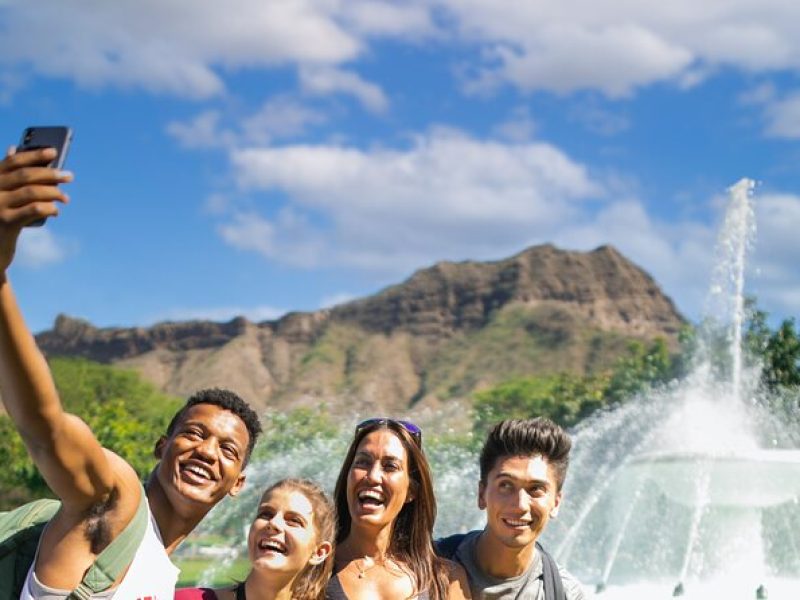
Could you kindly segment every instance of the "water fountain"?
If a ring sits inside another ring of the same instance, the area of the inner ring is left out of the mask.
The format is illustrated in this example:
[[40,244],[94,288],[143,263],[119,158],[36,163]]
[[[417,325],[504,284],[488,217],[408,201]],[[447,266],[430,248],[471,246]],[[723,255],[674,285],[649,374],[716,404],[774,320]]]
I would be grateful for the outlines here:
[[[742,354],[743,294],[745,254],[752,235],[751,181],[743,180],[730,189],[731,200],[719,238],[717,262],[706,315],[714,315],[700,333],[700,346],[692,373],[684,380],[593,419],[578,430],[561,529],[547,533],[557,548],[557,557],[585,583],[594,583],[598,598],[666,598],[674,595],[689,598],[800,598],[800,450],[790,449],[792,432],[769,418],[758,399],[758,368],[745,366]],[[728,356],[715,355],[714,339],[719,340],[722,331]]]
[[[731,188],[731,199],[720,236],[717,261],[706,313],[716,318],[701,328],[696,362],[689,376],[660,390],[652,391],[592,418],[575,432],[572,462],[559,518],[550,522],[543,542],[600,600],[621,598],[652,599],[674,597],[714,599],[761,598],[796,600],[800,597],[800,454],[800,434],[771,416],[758,395],[758,365],[748,366],[742,354],[744,259],[753,233],[751,199],[752,182],[744,180]],[[292,447],[251,468],[249,489],[234,503],[223,503],[200,531],[221,531],[230,539],[242,539],[258,494],[267,482],[288,474],[314,478],[331,490],[340,462],[329,457],[343,457],[350,433],[349,427],[338,440],[322,439]],[[483,516],[474,504],[478,458],[458,447],[428,445],[440,508],[435,533],[440,536],[483,526]]]

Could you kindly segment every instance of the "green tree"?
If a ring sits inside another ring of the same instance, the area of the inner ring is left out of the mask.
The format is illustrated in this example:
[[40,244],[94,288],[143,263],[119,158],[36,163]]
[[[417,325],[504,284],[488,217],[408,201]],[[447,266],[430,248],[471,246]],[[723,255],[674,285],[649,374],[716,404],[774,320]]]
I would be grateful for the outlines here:
[[[153,449],[157,436],[164,432],[171,417],[182,404],[180,400],[162,393],[151,384],[144,381],[134,372],[96,363],[83,359],[55,358],[49,362],[59,394],[66,410],[79,416],[86,421],[102,445],[118,453],[130,463],[143,479],[154,465]],[[50,495],[48,488],[31,460],[13,424],[6,415],[0,415],[0,460],[5,467],[0,471],[0,504],[19,503],[18,499],[26,499]]]
[[795,388],[800,386],[800,335],[797,331],[794,318],[785,318],[775,330],[771,329],[768,323],[768,313],[757,308],[753,298],[747,300],[748,316],[744,332],[744,346],[749,360],[760,362],[762,370],[762,382],[770,392],[776,392],[783,388]]
[[669,352],[665,340],[658,338],[648,348],[639,342],[632,342],[628,349],[628,355],[619,359],[612,372],[604,397],[607,402],[612,404],[622,402],[652,386],[665,383],[675,378],[676,364]]

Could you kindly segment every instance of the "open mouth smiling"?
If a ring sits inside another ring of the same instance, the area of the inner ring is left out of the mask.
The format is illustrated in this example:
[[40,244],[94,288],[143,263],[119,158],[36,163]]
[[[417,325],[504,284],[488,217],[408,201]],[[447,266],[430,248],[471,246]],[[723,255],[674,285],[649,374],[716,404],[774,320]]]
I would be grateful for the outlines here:
[[258,541],[257,548],[260,550],[266,552],[273,552],[285,555],[287,554],[287,546],[278,540],[274,539],[263,539]]
[[202,482],[213,481],[217,479],[214,473],[205,465],[195,462],[188,462],[180,465],[180,471],[184,476],[188,476],[190,479]]
[[386,500],[384,495],[380,491],[370,489],[359,492],[357,498],[359,503],[363,506],[367,506],[376,507],[384,505]]
[[502,522],[506,525],[512,528],[516,529],[527,528],[531,526],[532,522],[531,520],[520,519],[502,518]]

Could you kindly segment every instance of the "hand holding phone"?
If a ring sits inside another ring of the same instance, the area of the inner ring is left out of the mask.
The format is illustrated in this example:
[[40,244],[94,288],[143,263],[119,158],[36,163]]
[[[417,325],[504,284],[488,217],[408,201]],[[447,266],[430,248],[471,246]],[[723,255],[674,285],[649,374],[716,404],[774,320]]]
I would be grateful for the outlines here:
[[[55,149],[57,153],[56,158],[43,166],[58,169],[63,167],[72,137],[72,132],[70,128],[62,126],[47,126],[43,127],[29,127],[24,130],[17,152],[22,152],[51,147]],[[42,226],[46,219],[42,218],[32,222],[28,223],[27,226]]]

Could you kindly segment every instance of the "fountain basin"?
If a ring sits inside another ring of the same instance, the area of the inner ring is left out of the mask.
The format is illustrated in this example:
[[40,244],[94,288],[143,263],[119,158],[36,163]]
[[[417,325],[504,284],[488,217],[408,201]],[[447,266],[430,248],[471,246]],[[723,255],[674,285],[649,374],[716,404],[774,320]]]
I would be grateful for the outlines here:
[[643,454],[636,457],[630,463],[629,476],[646,478],[655,482],[664,494],[674,501],[687,506],[696,506],[702,504],[749,508],[764,508],[800,500],[800,450],[769,449],[759,449],[739,453],[713,454],[694,452],[664,452]]

